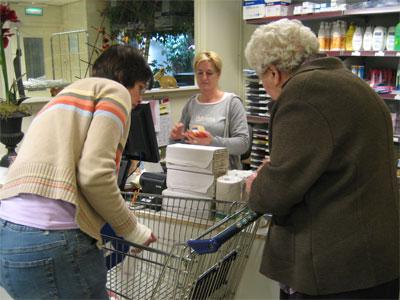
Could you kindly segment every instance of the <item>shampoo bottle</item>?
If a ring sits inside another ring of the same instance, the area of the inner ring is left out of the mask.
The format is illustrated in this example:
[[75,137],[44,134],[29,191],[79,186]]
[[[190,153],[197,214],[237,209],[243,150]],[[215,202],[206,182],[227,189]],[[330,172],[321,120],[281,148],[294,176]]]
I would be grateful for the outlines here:
[[366,51],[371,51],[372,49],[372,39],[373,33],[372,26],[367,26],[367,27],[363,36],[363,50]]
[[340,31],[340,23],[337,21],[333,23],[332,28],[332,32],[331,49],[329,50],[335,51],[339,51],[340,49],[341,32]]
[[395,30],[395,45],[394,50],[399,51],[400,51],[400,22],[396,25]]
[[325,47],[327,51],[331,50],[332,38],[331,24],[328,22],[326,22],[325,25]]
[[396,27],[392,26],[388,28],[388,30],[386,40],[386,50],[391,51],[395,50],[394,49],[395,43],[395,28]]
[[361,26],[357,26],[353,36],[352,43],[352,50],[355,51],[359,51],[362,49],[363,39],[363,34]]
[[385,47],[386,39],[386,28],[382,26],[376,26],[373,32],[372,45],[372,50],[377,51],[383,51]]
[[352,46],[352,41],[354,33],[355,33],[356,27],[353,23],[351,23],[346,33],[345,42],[345,50],[350,51],[353,49]]
[[325,23],[321,21],[318,33],[319,46],[319,50],[321,51],[325,51],[328,50],[326,46],[326,42],[327,40],[325,32]]

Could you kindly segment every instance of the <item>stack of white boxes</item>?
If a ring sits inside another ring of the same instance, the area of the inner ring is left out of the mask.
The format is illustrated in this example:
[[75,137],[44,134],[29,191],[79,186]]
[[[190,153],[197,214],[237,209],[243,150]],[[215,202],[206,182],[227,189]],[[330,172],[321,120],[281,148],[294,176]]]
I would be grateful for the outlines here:
[[246,0],[244,1],[243,2],[243,18],[244,20],[261,18],[265,17],[265,4],[264,0],[254,0],[248,1],[250,0]]
[[291,4],[291,0],[244,0],[243,3],[243,18],[244,20],[261,18],[265,17],[269,17],[284,16],[288,15],[292,12],[290,4]]
[[291,0],[283,0],[279,1],[273,0],[265,0],[266,6],[266,11],[265,16],[268,17],[286,16],[293,12],[288,9],[290,8]]
[[215,199],[216,185],[216,179],[220,176],[226,174],[229,166],[229,157],[228,150],[223,147],[204,146],[200,145],[178,144],[167,145],[166,155],[167,177],[167,189],[163,190],[164,200],[169,202],[162,205],[175,206],[181,206],[171,202],[174,197],[206,199]]

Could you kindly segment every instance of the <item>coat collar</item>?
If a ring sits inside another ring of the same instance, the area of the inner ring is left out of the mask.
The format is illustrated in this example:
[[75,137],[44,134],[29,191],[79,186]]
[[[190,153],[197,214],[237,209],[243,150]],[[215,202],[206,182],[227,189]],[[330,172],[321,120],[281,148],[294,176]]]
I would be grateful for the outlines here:
[[303,73],[315,70],[324,70],[322,69],[328,70],[341,69],[345,68],[343,62],[339,59],[335,57],[329,57],[323,56],[325,57],[314,57],[309,59],[304,62],[300,66],[290,77],[283,85],[282,87],[283,87],[293,78],[297,75]]

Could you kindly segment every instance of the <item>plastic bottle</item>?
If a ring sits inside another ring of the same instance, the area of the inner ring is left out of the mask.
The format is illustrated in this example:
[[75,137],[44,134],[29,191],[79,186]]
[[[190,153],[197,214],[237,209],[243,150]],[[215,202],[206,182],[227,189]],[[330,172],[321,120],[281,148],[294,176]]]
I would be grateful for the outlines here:
[[395,30],[395,43],[394,50],[399,51],[400,51],[400,22],[396,25]]
[[325,25],[325,45],[326,51],[327,51],[331,50],[332,38],[331,24],[328,22],[326,22]]
[[372,41],[373,31],[372,26],[367,26],[367,27],[364,33],[363,38],[363,50],[366,51],[371,51],[372,49]]
[[351,23],[346,33],[345,44],[345,50],[350,51],[353,49],[352,46],[352,41],[354,33],[356,29],[356,25],[355,27],[354,23]]
[[383,51],[385,47],[386,39],[386,28],[382,26],[376,26],[373,32],[372,45],[372,50],[377,51]]
[[344,51],[346,48],[346,33],[347,23],[344,21],[340,21],[340,47],[339,45],[340,50]]
[[363,31],[361,26],[357,26],[353,36],[352,43],[352,50],[355,51],[359,51],[362,49],[363,39]]
[[321,51],[325,51],[327,50],[326,43],[327,40],[325,32],[325,23],[321,21],[318,33],[319,46],[319,50]]
[[400,64],[399,62],[397,69],[396,77],[396,81],[395,86],[396,84],[396,90],[400,90]]
[[339,51],[340,49],[340,34],[341,36],[340,30],[340,26],[338,22],[339,21],[337,21],[333,23],[332,29],[332,33],[331,48],[330,50],[335,51]]
[[391,51],[395,50],[394,49],[395,43],[395,28],[396,27],[392,26],[388,28],[386,40],[386,50]]

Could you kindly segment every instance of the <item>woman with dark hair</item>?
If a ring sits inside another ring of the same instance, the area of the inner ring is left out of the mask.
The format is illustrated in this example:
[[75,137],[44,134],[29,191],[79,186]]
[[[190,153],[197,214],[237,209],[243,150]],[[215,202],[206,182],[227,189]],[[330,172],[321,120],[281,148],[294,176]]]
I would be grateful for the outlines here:
[[100,230],[105,223],[109,224],[118,235],[133,243],[148,245],[156,240],[150,229],[137,222],[135,215],[131,213],[125,204],[117,184],[117,171],[130,126],[130,111],[141,101],[141,96],[152,77],[151,71],[141,54],[132,47],[119,45],[111,47],[101,54],[93,66],[93,77],[79,80],[65,88],[41,110],[31,124],[14,163],[9,168],[5,184],[0,192],[0,258],[1,266],[0,283],[13,298],[35,298],[39,299],[62,298],[80,299],[93,298],[109,299],[106,292],[106,269],[102,252],[99,248],[101,241]]

